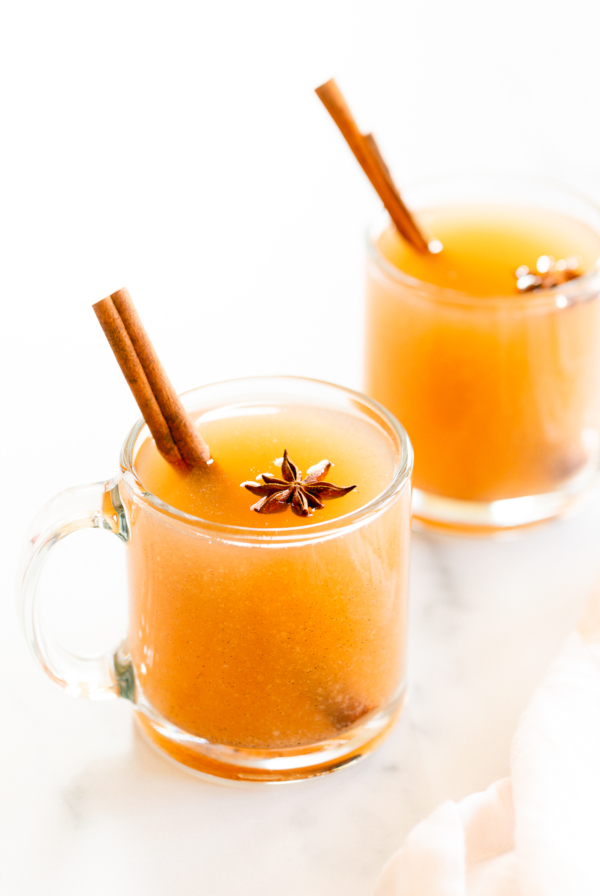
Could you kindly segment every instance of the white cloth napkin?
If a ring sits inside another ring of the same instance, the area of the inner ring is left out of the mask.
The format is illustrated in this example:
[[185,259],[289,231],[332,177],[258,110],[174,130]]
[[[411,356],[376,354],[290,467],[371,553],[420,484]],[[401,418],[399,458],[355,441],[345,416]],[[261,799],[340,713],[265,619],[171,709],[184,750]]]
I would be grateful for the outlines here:
[[510,777],[494,784],[483,793],[474,794],[458,803],[446,802],[410,833],[404,845],[387,863],[376,885],[375,896],[600,896],[600,594],[595,595],[577,631],[573,632],[522,716],[512,745]]

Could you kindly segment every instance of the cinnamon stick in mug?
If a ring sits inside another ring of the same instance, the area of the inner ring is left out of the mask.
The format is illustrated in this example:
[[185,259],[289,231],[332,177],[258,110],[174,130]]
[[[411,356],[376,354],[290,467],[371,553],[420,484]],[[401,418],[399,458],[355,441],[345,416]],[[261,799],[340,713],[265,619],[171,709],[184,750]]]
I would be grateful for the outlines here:
[[419,252],[424,253],[428,251],[428,244],[410,212],[402,200],[372,134],[362,135],[345,99],[333,78],[314,90],[338,127],[360,165],[378,194],[400,234]]
[[207,464],[210,459],[210,451],[191,420],[170,381],[145,330],[127,290],[123,288],[92,306],[160,452],[170,464],[183,464],[191,468]]

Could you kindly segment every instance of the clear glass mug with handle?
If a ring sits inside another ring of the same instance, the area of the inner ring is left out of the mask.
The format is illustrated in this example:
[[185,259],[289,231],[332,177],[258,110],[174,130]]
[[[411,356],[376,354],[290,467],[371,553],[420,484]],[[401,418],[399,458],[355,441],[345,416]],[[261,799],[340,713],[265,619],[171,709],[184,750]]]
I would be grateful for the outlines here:
[[[163,754],[194,772],[237,781],[279,782],[320,775],[353,762],[376,747],[390,731],[404,703],[412,456],[412,448],[403,427],[380,405],[351,390],[315,381],[283,377],[239,380],[202,387],[183,395],[183,403],[195,420],[219,410],[300,404],[339,411],[371,424],[393,459],[393,477],[384,491],[364,506],[339,518],[298,528],[252,529],[197,518],[164,503],[139,481],[135,456],[149,434],[143,420],[138,421],[123,444],[118,475],[110,481],[68,489],[49,502],[32,523],[22,566],[19,597],[23,627],[30,646],[46,673],[71,695],[100,699],[121,697],[132,701],[139,730]],[[90,660],[67,651],[48,633],[37,585],[49,550],[69,534],[88,527],[112,531],[125,545],[129,578],[127,636],[116,649]]]
[[383,252],[390,219],[382,214],[368,232],[365,343],[365,391],[396,414],[408,430],[416,454],[413,509],[415,518],[427,524],[477,534],[494,533],[550,519],[568,510],[594,483],[600,463],[600,210],[584,196],[545,178],[470,174],[427,181],[404,190],[406,204],[426,222],[431,210],[455,215],[459,225],[466,208],[512,215],[513,224],[523,212],[559,223],[568,236],[571,229],[594,244],[597,262],[584,275],[558,286],[525,293],[513,292],[496,296],[468,294],[417,279],[394,265]]

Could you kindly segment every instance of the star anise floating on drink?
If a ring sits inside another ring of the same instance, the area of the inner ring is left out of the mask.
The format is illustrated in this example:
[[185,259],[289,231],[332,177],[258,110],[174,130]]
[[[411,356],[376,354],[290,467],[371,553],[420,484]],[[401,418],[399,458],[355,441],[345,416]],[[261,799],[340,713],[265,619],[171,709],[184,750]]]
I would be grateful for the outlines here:
[[312,514],[313,510],[324,508],[323,499],[339,498],[353,490],[357,486],[341,487],[322,481],[329,471],[332,465],[328,460],[324,460],[309,469],[305,478],[301,478],[301,470],[291,461],[285,449],[281,469],[281,479],[265,473],[260,475],[262,482],[245,481],[241,484],[254,495],[263,496],[261,500],[252,505],[250,509],[256,512],[268,514],[281,512],[291,505],[292,512],[301,517],[306,517]]
[[551,256],[543,255],[538,258],[536,265],[536,271],[532,271],[525,265],[520,266],[515,273],[517,280],[516,286],[519,292],[528,292],[540,289],[548,289],[565,283],[581,275],[580,260],[576,257],[556,260]]

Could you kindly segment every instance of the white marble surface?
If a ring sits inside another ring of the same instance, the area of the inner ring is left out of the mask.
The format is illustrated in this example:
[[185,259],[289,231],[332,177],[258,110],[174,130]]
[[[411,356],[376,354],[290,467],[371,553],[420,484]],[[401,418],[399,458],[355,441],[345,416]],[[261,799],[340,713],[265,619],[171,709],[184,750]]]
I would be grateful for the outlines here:
[[124,701],[93,703],[69,698],[45,678],[14,633],[2,651],[0,676],[3,726],[0,891],[8,896],[98,896],[115,889],[136,896],[162,896],[169,891],[185,896],[281,896],[369,896],[379,869],[413,825],[444,799],[461,797],[507,774],[510,740],[520,713],[548,663],[575,622],[599,571],[600,491],[572,518],[534,529],[510,540],[475,540],[416,533],[413,547],[410,648],[410,701],[396,730],[380,750],[354,767],[312,782],[264,789],[236,789],[195,779],[161,759],[133,730],[131,707]]

